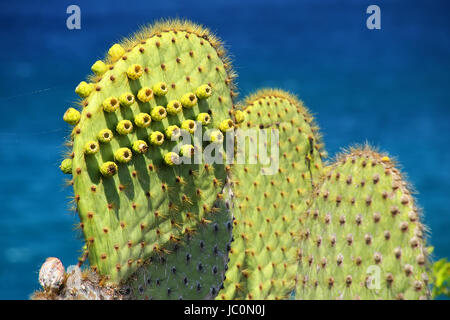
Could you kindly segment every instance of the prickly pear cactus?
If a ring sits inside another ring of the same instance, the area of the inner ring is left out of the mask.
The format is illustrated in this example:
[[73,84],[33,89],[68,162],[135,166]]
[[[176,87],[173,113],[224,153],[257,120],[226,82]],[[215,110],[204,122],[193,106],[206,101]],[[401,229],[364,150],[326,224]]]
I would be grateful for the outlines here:
[[[235,111],[236,123],[241,122],[236,132],[236,141],[238,148],[231,174],[234,194],[234,218],[233,239],[229,255],[230,259],[223,290],[219,292],[217,299],[286,299],[294,288],[297,271],[297,258],[299,245],[300,213],[305,211],[311,198],[312,191],[322,167],[322,146],[318,132],[311,115],[297,98],[281,90],[261,90],[245,100],[243,111]],[[248,151],[253,146],[258,148],[257,153]],[[245,134],[250,136],[244,145]],[[240,157],[246,160],[240,162]]]
[[[226,243],[230,241],[230,231],[226,227],[231,217],[222,198],[227,179],[224,164],[180,164],[180,160],[192,158],[195,150],[191,144],[174,141],[182,132],[188,135],[203,134],[208,128],[220,131],[225,123],[233,127],[229,112],[232,106],[234,74],[220,42],[206,29],[186,21],[167,21],[145,29],[132,37],[110,47],[106,60],[95,62],[92,68],[95,75],[77,85],[76,92],[84,99],[80,102],[81,112],[71,107],[64,115],[64,120],[75,127],[71,135],[73,146],[70,157],[62,162],[61,171],[72,174],[75,200],[81,228],[87,243],[87,255],[92,269],[105,277],[108,283],[123,283],[139,269],[140,273],[133,276],[136,282],[128,285],[144,296],[167,298],[169,288],[173,288],[172,297],[190,297],[184,288],[177,293],[166,266],[157,266],[164,260],[171,268],[176,262],[179,275],[193,273],[201,260],[204,265],[204,272],[190,278],[189,286],[204,278],[210,282],[200,283],[204,290],[193,290],[195,297],[209,295],[212,287],[217,287],[223,278]],[[167,286],[158,294],[155,289],[141,290],[139,286],[149,280],[148,272],[155,273],[153,280],[167,281]],[[192,251],[193,263],[181,267],[181,253],[188,253]],[[201,256],[201,249],[195,248],[202,239],[209,254]],[[218,255],[211,251],[215,244],[220,245]],[[175,146],[181,147],[179,152],[174,151]],[[141,272],[143,267],[151,271]]]
[[297,298],[302,299],[423,299],[428,298],[428,264],[424,238],[425,229],[420,220],[420,213],[411,194],[411,190],[392,160],[387,156],[378,153],[367,147],[355,148],[340,156],[334,164],[327,168],[323,182],[317,191],[313,204],[305,213],[302,219],[304,223],[301,239],[301,262],[297,290]]
[[[158,23],[111,47],[104,61],[96,61],[91,68],[94,74],[77,86],[75,91],[81,98],[78,107],[70,107],[62,118],[74,127],[70,137],[70,150],[60,166],[61,171],[72,176],[75,203],[86,244],[79,265],[65,273],[61,263],[53,259],[43,265],[40,278],[44,291],[35,292],[33,299],[285,299],[295,296],[299,299],[409,299],[428,298],[428,261],[424,236],[425,230],[410,190],[392,160],[366,147],[352,149],[330,166],[323,167],[322,160],[326,157],[318,130],[310,113],[296,97],[280,90],[261,90],[247,98],[240,108],[234,108],[234,74],[220,42],[208,30],[186,21],[173,20]],[[82,271],[79,267],[88,256],[91,270]],[[230,136],[235,148],[230,150],[235,159],[228,159]],[[201,156],[208,150],[209,160]],[[217,159],[234,161],[222,164]]]

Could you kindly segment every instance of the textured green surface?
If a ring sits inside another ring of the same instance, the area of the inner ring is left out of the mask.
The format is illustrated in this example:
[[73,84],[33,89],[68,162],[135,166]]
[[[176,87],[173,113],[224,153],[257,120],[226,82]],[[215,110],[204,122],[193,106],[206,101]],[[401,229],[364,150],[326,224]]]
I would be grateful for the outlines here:
[[[279,168],[275,168],[273,174],[262,175],[262,170],[269,174],[270,165],[258,163],[253,165],[248,153],[250,144],[255,145],[260,142],[249,139],[243,149],[237,149],[237,155],[245,150],[246,164],[235,164],[232,168],[233,191],[235,195],[233,212],[235,217],[229,263],[223,290],[219,291],[218,299],[282,299],[287,297],[294,287],[297,270],[298,237],[300,230],[300,213],[304,211],[311,196],[313,185],[321,168],[320,140],[310,114],[296,98],[282,91],[276,90],[261,90],[248,98],[245,103],[244,113],[236,112],[237,117],[245,116],[245,120],[240,125],[241,130],[254,129],[265,131],[270,138],[270,130],[279,130]],[[276,150],[271,149],[271,140],[267,139],[267,147],[273,163],[276,159]],[[262,161],[263,149],[260,147],[258,155]]]
[[[224,200],[218,200],[215,205],[217,211],[207,218],[212,220],[208,223],[201,223],[193,234],[185,236],[180,243],[172,244],[167,249],[172,253],[154,256],[150,261],[131,276],[125,285],[121,289],[124,298],[139,299],[211,299],[216,296],[222,285],[228,258],[228,249],[231,238],[232,222]],[[225,195],[229,191],[225,190]]]
[[361,149],[354,149],[338,158],[336,162],[327,169],[323,183],[318,190],[312,206],[303,216],[304,224],[302,235],[302,255],[297,293],[298,299],[412,299],[427,298],[429,294],[428,289],[427,260],[424,242],[424,227],[420,221],[420,216],[409,187],[390,159],[373,151],[368,147]]
[[[164,140],[153,140],[157,132],[165,133],[170,124],[180,127],[185,120],[194,121],[199,114],[207,113],[210,117],[210,123],[202,129],[218,128],[220,123],[230,118],[229,111],[232,106],[233,74],[219,41],[206,30],[187,22],[173,21],[158,24],[142,31],[133,38],[112,46],[105,62],[97,61],[92,68],[96,75],[78,86],[76,91],[83,97],[81,116],[72,133],[73,145],[72,166],[74,193],[83,232],[87,243],[91,268],[106,276],[113,284],[126,279],[149,259],[163,254],[170,255],[170,247],[179,242],[182,246],[187,233],[196,233],[201,223],[209,225],[222,221],[227,213],[215,217],[213,205],[227,180],[224,165],[183,164],[171,166],[164,162],[164,156],[178,144],[163,136]],[[173,100],[181,101],[184,105],[180,111],[167,114],[166,107]],[[75,124],[76,114],[71,110],[70,123]],[[151,115],[151,123],[146,122],[146,116]],[[113,138],[103,136],[106,130]],[[205,88],[210,88],[209,95],[205,93]],[[67,161],[63,169],[68,172]]]

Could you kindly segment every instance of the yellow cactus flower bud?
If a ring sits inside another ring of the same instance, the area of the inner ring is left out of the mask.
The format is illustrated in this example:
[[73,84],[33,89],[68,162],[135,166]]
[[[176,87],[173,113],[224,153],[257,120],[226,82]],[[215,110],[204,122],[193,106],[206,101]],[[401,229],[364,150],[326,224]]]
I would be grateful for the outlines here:
[[119,96],[119,99],[120,105],[127,107],[131,105],[135,102],[135,98],[133,94],[130,92],[126,92]]
[[88,155],[91,155],[97,153],[99,150],[99,145],[97,141],[89,141],[85,144],[84,149],[84,153]]
[[72,159],[65,159],[61,162],[60,167],[61,171],[66,174],[71,174],[72,172],[72,167],[73,163]]
[[167,128],[165,132],[167,137],[168,138],[172,140],[177,140],[181,133],[179,127],[175,125],[172,125],[168,127]]
[[142,140],[138,140],[134,142],[132,146],[133,151],[135,151],[137,153],[144,153],[148,151],[148,146],[146,142]]
[[182,112],[182,103],[177,100],[172,100],[168,103],[167,107],[167,111],[170,115],[174,115],[178,113]]
[[207,113],[200,113],[199,115],[198,113],[197,120],[199,122],[203,124],[201,125],[208,125],[211,121],[211,116]]
[[146,113],[139,113],[139,114],[135,116],[134,121],[136,125],[137,126],[141,128],[145,128],[150,126],[151,122],[152,119],[150,115]]
[[381,158],[381,161],[384,162],[390,162],[390,158],[387,156],[385,156]]
[[130,149],[126,148],[119,148],[114,154],[114,156],[115,160],[121,163],[128,163],[132,158],[132,153]]
[[94,86],[93,84],[83,81],[79,83],[80,84],[76,87],[75,91],[79,96],[83,98],[87,97],[91,93],[94,88]]
[[234,124],[232,120],[230,119],[225,119],[220,123],[219,128],[222,132],[225,132],[234,128]]
[[125,53],[125,49],[119,44],[115,44],[109,49],[108,54],[109,56],[112,61],[116,61],[122,57]]
[[192,93],[186,93],[186,94],[182,96],[181,100],[180,100],[183,106],[187,108],[191,108],[197,104],[197,97]]
[[240,110],[236,110],[234,114],[236,122],[237,124],[241,123],[245,120],[245,116],[244,112],[243,112]]
[[73,108],[68,108],[70,109],[67,109],[63,117],[63,120],[68,123],[72,125],[76,125],[79,121],[81,117],[81,115],[79,111]]
[[103,110],[107,112],[113,112],[117,111],[120,105],[118,99],[114,97],[110,97],[106,99],[105,99],[102,104],[103,106]]
[[184,120],[181,125],[181,128],[187,131],[192,134],[193,133],[196,131],[197,127],[195,121],[191,120]]
[[113,133],[111,130],[107,129],[103,129],[98,133],[97,138],[100,142],[105,143],[109,143],[113,138]]
[[149,139],[151,144],[159,146],[163,144],[164,140],[164,136],[161,132],[157,131],[155,131],[151,133]]
[[152,119],[156,121],[160,121],[165,118],[167,117],[167,112],[165,108],[161,106],[157,106],[151,110],[151,115]]
[[172,152],[169,152],[164,155],[164,159],[165,163],[171,166],[176,165],[174,164],[179,164],[179,157],[176,153]]
[[105,177],[110,177],[117,173],[118,169],[118,168],[117,164],[111,161],[107,161],[100,166],[100,170],[101,174]]
[[167,87],[166,83],[162,82],[158,82],[152,87],[153,91],[156,96],[162,96],[166,95],[168,91],[168,87]]
[[144,70],[143,69],[141,65],[137,64],[132,64],[134,65],[129,66],[127,70],[127,74],[128,78],[132,80],[136,80],[142,75]]
[[103,61],[99,60],[92,65],[91,69],[95,74],[100,76],[101,75],[105,73],[108,69],[107,65],[103,62]]
[[128,134],[132,132],[133,128],[132,122],[128,120],[123,120],[119,122],[116,127],[116,130],[119,134],[124,135]]
[[196,95],[199,99],[205,99],[211,96],[212,92],[212,90],[210,86],[206,84],[203,85],[197,88],[195,93]]
[[137,98],[142,102],[149,102],[153,97],[153,90],[148,87],[142,87],[138,92]]

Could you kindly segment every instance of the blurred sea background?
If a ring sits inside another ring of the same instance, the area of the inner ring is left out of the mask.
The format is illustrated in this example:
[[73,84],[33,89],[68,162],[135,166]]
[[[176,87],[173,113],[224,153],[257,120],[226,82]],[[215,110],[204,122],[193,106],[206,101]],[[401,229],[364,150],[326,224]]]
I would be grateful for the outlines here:
[[[418,202],[424,210],[425,220],[431,231],[430,243],[435,247],[434,258],[450,257],[450,129],[450,25],[448,1],[281,0],[139,1],[2,1],[0,5],[0,264],[0,299],[26,299],[38,287],[39,266],[50,256],[58,256],[66,267],[76,263],[83,243],[74,228],[79,218],[68,210],[72,190],[64,185],[65,177],[58,168],[64,150],[63,143],[70,130],[62,120],[63,113],[77,98],[73,88],[90,73],[92,63],[102,58],[112,44],[135,31],[141,26],[163,17],[187,18],[207,26],[225,41],[234,62],[241,97],[261,87],[278,87],[296,93],[316,115],[331,159],[343,147],[366,141],[397,158],[418,192]],[[71,3],[81,7],[81,30],[67,30],[66,25],[66,9]],[[366,9],[371,3],[381,7],[381,30],[367,30],[366,25]]]

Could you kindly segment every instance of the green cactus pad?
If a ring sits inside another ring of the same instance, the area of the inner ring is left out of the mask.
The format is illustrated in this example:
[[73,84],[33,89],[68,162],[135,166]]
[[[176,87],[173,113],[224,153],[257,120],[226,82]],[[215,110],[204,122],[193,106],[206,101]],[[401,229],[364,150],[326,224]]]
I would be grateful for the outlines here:
[[[227,263],[229,244],[231,239],[232,221],[227,206],[229,205],[228,200],[221,198],[214,204],[215,212],[211,221],[205,221],[197,226],[195,233],[184,236],[180,242],[171,244],[167,249],[172,254],[160,254],[153,257],[134,273],[121,288],[120,292],[124,299],[214,299],[222,286]],[[227,187],[221,197],[226,197],[229,192]]]
[[427,298],[429,294],[427,286],[428,279],[427,260],[424,236],[425,228],[420,221],[420,216],[410,189],[392,160],[388,156],[377,153],[367,146],[363,148],[354,148],[339,157],[335,163],[327,168],[323,183],[317,190],[313,205],[307,210],[302,219],[304,223],[302,235],[301,259],[297,291],[296,295],[298,299],[412,299]]
[[[215,217],[213,205],[227,180],[224,165],[183,164],[171,166],[164,162],[165,156],[179,143],[168,138],[159,140],[152,133],[159,132],[163,134],[169,126],[181,126],[186,121],[195,121],[199,114],[207,113],[211,119],[210,128],[218,128],[222,121],[229,119],[234,93],[233,79],[234,75],[221,43],[209,31],[189,22],[175,20],[159,23],[143,30],[132,37],[112,46],[104,62],[97,61],[92,68],[95,74],[77,87],[76,91],[84,100],[79,104],[82,108],[80,121],[71,121],[76,125],[71,135],[73,142],[72,167],[75,198],[83,232],[87,243],[91,268],[105,276],[109,283],[118,283],[125,280],[148,260],[163,253],[171,256],[169,248],[185,237],[189,230],[197,230],[203,220],[212,225],[221,216]],[[190,105],[177,112],[164,113],[170,101],[180,101],[197,91],[202,99],[192,99]],[[155,119],[148,119],[153,109],[166,116]],[[87,143],[99,149],[84,149]],[[205,88],[210,88],[209,95],[205,93]]]
[[[297,272],[297,255],[299,246],[300,214],[306,210],[316,180],[322,167],[320,138],[311,115],[297,98],[281,90],[261,90],[245,100],[244,112],[233,112],[241,118],[236,123],[241,122],[236,133],[238,142],[240,134],[245,134],[247,129],[266,132],[268,137],[267,148],[273,164],[279,158],[279,165],[270,172],[269,165],[249,158],[249,146],[262,143],[257,140],[250,140],[242,150],[238,146],[236,162],[244,150],[246,159],[245,164],[236,164],[232,166],[232,179],[234,195],[234,204],[233,213],[235,217],[233,231],[234,240],[231,245],[230,258],[223,288],[216,299],[285,299],[295,287],[295,280]],[[271,130],[277,130],[279,134],[279,151],[272,148]],[[263,149],[259,147],[258,158],[262,160]],[[221,129],[226,129],[226,122]]]

